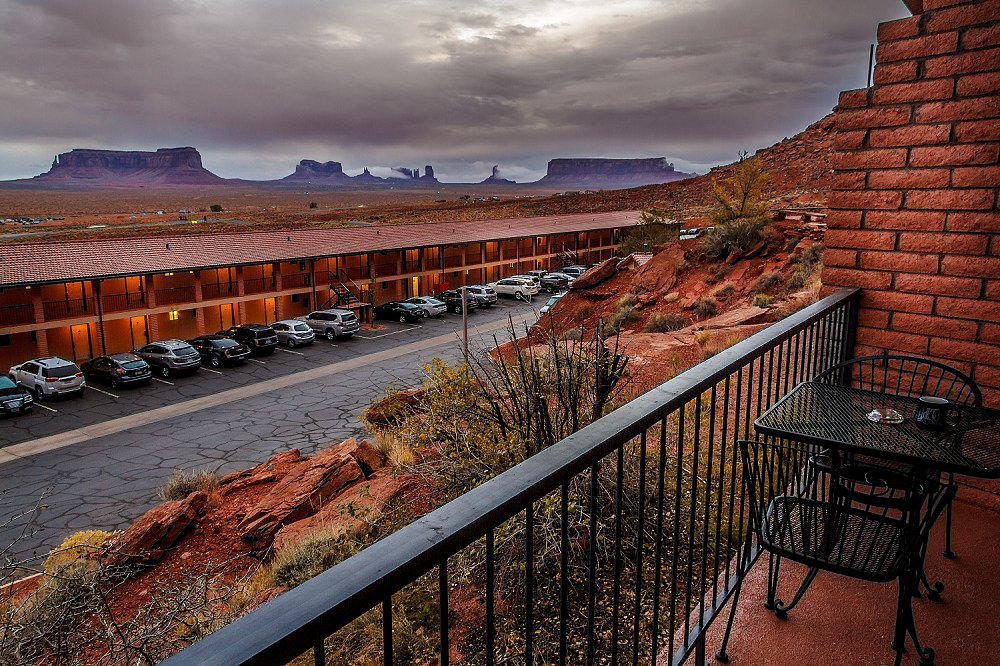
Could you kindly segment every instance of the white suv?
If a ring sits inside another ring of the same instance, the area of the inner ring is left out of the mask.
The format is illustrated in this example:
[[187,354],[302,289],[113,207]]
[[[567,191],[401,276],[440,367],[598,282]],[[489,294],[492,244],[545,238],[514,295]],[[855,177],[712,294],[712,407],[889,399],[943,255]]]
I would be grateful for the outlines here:
[[499,294],[511,296],[518,300],[526,300],[540,291],[540,287],[536,284],[528,279],[516,278],[504,278],[488,285]]
[[8,374],[11,380],[32,392],[38,402],[59,395],[82,395],[86,386],[86,382],[82,372],[76,364],[64,358],[54,356],[31,360],[16,366],[11,367]]

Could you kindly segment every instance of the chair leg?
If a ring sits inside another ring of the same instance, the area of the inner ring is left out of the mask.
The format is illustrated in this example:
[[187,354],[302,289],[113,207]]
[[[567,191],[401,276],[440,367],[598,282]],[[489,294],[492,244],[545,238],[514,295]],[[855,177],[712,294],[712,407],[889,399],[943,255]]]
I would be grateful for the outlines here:
[[800,601],[820,570],[814,567],[809,570],[791,602],[788,605],[779,599],[774,602],[776,618],[786,620],[788,616],[787,613],[793,609]]
[[719,648],[715,653],[715,659],[720,663],[725,664],[729,662],[729,656],[727,651],[728,645],[730,639],[744,579],[749,569],[750,561],[750,545],[748,540],[744,547],[745,555],[736,572],[738,578],[735,591],[732,598],[730,611],[723,639]]
[[768,582],[767,597],[764,604],[765,609],[770,610],[774,610],[776,606],[776,600],[777,588],[779,577],[781,557],[768,553]]
[[903,654],[905,650],[906,624],[905,610],[906,605],[910,604],[910,592],[907,585],[902,577],[898,581],[899,589],[893,638],[890,646],[896,653],[895,665],[900,666]]
[[952,548],[952,531],[953,509],[953,501],[950,500],[947,505],[946,510],[946,523],[945,548],[941,555],[948,559],[955,559],[956,555]]
[[891,646],[896,652],[896,666],[900,665],[905,646],[906,635],[909,634],[912,641],[921,666],[930,666],[934,664],[935,658],[935,651],[931,648],[922,646],[918,638],[912,606],[912,588],[919,584],[915,575],[908,574],[900,578],[900,591],[897,610],[897,616],[893,642]]

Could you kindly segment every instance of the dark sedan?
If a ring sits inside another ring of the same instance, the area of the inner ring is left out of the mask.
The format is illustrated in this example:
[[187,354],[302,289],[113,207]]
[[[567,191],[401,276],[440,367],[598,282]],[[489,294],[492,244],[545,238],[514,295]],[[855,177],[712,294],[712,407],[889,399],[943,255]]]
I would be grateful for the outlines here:
[[373,311],[375,319],[397,320],[401,323],[415,323],[420,321],[423,317],[423,309],[415,304],[397,301],[393,301],[375,307]]
[[130,352],[97,357],[81,364],[80,368],[87,380],[99,381],[108,384],[113,388],[118,388],[123,386],[144,385],[149,383],[152,377],[152,371],[150,366],[142,357]]
[[[445,302],[449,312],[457,313],[461,313],[462,309],[462,298],[460,290],[449,290],[437,295],[436,298]],[[469,313],[475,310],[479,307],[479,302],[470,292],[466,297],[466,308]]]
[[252,355],[272,354],[278,346],[278,335],[271,327],[260,324],[243,324],[230,327],[224,331],[220,331],[218,335],[233,339],[249,348]]
[[547,293],[551,293],[566,289],[570,280],[570,276],[558,273],[546,273],[540,277],[540,285],[543,291]]
[[28,412],[32,410],[34,401],[30,392],[26,389],[18,385],[8,377],[4,376],[0,376],[0,413],[7,414],[14,414]]
[[188,341],[198,351],[203,363],[207,363],[213,367],[217,368],[224,365],[233,365],[244,362],[251,354],[250,348],[232,339],[219,335],[205,335]]

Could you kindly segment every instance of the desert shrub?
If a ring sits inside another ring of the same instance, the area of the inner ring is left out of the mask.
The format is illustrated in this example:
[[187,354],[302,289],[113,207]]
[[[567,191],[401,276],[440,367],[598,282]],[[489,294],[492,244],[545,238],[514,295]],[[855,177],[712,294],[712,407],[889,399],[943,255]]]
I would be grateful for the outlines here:
[[314,201],[309,203],[309,207],[310,209],[314,209],[318,208],[318,203]]
[[723,263],[722,263],[711,266],[708,271],[708,274],[705,280],[707,284],[714,284],[724,279],[730,271],[730,267]]
[[210,207],[211,212],[217,212],[215,213],[221,212],[224,210],[223,206],[219,204],[212,204]]
[[742,338],[738,336],[728,336],[721,338],[714,336],[702,346],[703,353],[705,360],[732,346],[740,342]]
[[86,560],[91,553],[98,552],[113,533],[99,530],[86,530],[74,533],[69,536],[56,548],[46,558],[43,568],[46,575],[51,576],[56,575],[65,568],[81,560]]
[[790,252],[794,250],[801,240],[803,238],[799,236],[793,236],[789,237],[785,244],[784,249],[786,252]]
[[676,272],[681,272],[690,268],[690,263],[686,260],[682,260],[676,264]]
[[566,330],[563,336],[564,339],[570,341],[578,341],[582,339],[583,335],[583,329],[578,327],[577,327]]
[[763,239],[765,230],[769,224],[769,220],[765,218],[741,218],[719,224],[713,229],[707,233],[702,242],[702,248],[709,259],[723,259],[735,251],[745,252],[753,247]]
[[735,287],[731,283],[727,283],[721,287],[714,292],[714,296],[721,298],[728,298],[732,296],[735,292]]
[[646,324],[643,330],[648,333],[661,333],[679,330],[687,327],[690,323],[688,319],[682,315],[670,313],[671,314],[664,314],[660,313],[653,316]]
[[795,271],[785,284],[785,288],[786,292],[794,292],[800,290],[805,286],[807,273],[800,271]]
[[618,255],[624,257],[636,252],[649,252],[656,246],[671,242],[675,242],[679,239],[681,223],[670,218],[668,211],[657,209],[642,212],[639,222],[625,236],[618,250]]
[[768,307],[772,303],[773,299],[771,296],[764,294],[758,294],[753,297],[752,301],[752,305],[759,307]]
[[754,293],[763,293],[772,292],[778,289],[784,282],[784,278],[779,271],[771,271],[761,276],[753,285],[750,290]]
[[577,321],[583,321],[590,317],[593,313],[593,306],[588,303],[582,303],[577,307],[575,311],[574,316]]
[[277,552],[269,568],[270,581],[273,586],[294,588],[356,553],[359,548],[349,532],[337,532],[321,530],[310,534],[300,541],[285,545]]
[[606,336],[612,336],[620,332],[621,328],[625,325],[634,321],[639,318],[638,310],[633,306],[629,305],[618,309],[609,319],[605,327],[604,332]]
[[624,295],[617,301],[616,308],[619,310],[630,307],[637,306],[638,301],[637,295],[630,293]]
[[181,470],[176,470],[159,492],[159,496],[165,500],[181,500],[186,498],[190,493],[198,491],[210,493],[219,487],[219,479],[216,473],[206,470],[201,470],[188,473]]
[[696,333],[695,337],[695,341],[700,347],[704,348],[712,338],[712,335],[710,331],[703,330]]
[[697,300],[695,308],[697,313],[703,317],[707,317],[714,316],[718,311],[718,304],[715,298],[709,297],[703,297]]
[[826,246],[822,243],[814,243],[802,253],[802,259],[811,266],[820,263]]

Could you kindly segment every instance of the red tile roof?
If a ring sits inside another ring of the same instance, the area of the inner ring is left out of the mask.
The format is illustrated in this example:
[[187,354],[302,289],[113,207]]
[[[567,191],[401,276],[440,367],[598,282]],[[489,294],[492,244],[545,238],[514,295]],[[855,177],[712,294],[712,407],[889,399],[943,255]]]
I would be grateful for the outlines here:
[[624,227],[637,222],[638,210],[608,213],[580,214],[467,222],[380,226],[157,237],[100,239],[68,242],[0,244],[0,286],[70,281],[181,270],[191,270],[259,263],[299,260],[376,251],[476,242]]

